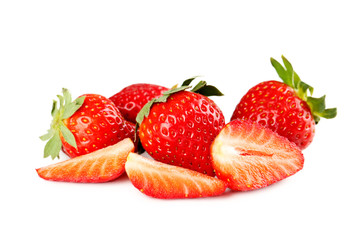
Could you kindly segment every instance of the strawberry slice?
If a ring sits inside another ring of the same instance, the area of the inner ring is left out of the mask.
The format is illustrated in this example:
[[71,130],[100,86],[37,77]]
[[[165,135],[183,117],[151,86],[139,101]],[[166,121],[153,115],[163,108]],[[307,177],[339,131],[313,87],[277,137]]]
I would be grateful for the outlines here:
[[80,156],[61,162],[40,168],[36,170],[40,177],[47,180],[71,182],[80,182],[93,183],[110,181],[117,178],[124,172],[126,159],[129,153],[134,151],[134,144],[128,137],[118,143],[85,155]]
[[248,121],[234,120],[227,124],[218,135],[213,142],[211,147],[212,163],[218,178],[229,183],[229,187],[233,190],[244,191],[262,188],[294,174],[303,168],[304,158],[300,149],[286,138],[281,136],[267,128],[264,127],[259,124]]
[[193,198],[214,196],[222,194],[227,189],[227,184],[219,179],[191,170],[176,166],[170,165],[153,160],[131,152],[128,156],[127,161],[125,166],[126,172],[133,185],[145,194],[152,197],[165,199],[182,198]]

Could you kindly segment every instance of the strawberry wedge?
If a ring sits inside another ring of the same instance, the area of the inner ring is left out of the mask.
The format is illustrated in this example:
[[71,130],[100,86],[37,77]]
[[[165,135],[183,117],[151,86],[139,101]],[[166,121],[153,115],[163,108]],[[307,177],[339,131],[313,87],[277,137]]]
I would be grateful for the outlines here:
[[126,159],[129,153],[134,151],[134,144],[128,137],[118,143],[85,155],[80,156],[61,162],[40,168],[36,170],[40,177],[46,180],[72,182],[94,183],[107,182],[116,179],[124,172]]
[[212,143],[211,149],[212,163],[218,178],[229,183],[229,189],[240,191],[244,191],[262,188],[274,183],[294,174],[303,168],[304,158],[300,149],[286,138],[259,124],[248,121],[234,120],[227,124],[221,131]]
[[193,198],[214,196],[222,194],[227,189],[227,184],[219,179],[191,170],[176,166],[170,165],[153,160],[134,153],[129,153],[125,167],[128,176],[133,185],[143,193],[149,196],[163,199],[186,198]]

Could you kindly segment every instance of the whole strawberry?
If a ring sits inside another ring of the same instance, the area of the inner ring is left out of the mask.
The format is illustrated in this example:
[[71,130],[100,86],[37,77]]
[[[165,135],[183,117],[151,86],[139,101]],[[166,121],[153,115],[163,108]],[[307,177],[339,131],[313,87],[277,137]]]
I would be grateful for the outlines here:
[[285,67],[271,57],[271,62],[283,82],[273,81],[268,81],[262,82],[249,90],[242,98],[236,107],[231,120],[238,119],[251,120],[269,128],[293,142],[301,149],[305,149],[313,140],[315,132],[315,124],[319,123],[320,117],[327,118],[334,118],[336,115],[336,108],[325,109],[325,96],[318,98],[314,98],[308,95],[308,91],[312,96],[313,88],[306,83],[302,82],[290,63],[283,55],[282,58]]
[[134,123],[136,123],[136,117],[139,112],[145,104],[154,98],[161,97],[162,93],[168,90],[168,88],[152,84],[141,83],[137,84],[133,84],[126,87],[108,99],[113,101],[120,112],[125,119]]
[[124,119],[112,101],[100,95],[94,94],[86,94],[81,96],[73,101],[71,99],[71,95],[67,89],[63,89],[63,96],[58,95],[60,103],[58,109],[56,100],[53,103],[53,107],[51,112],[53,119],[48,133],[40,137],[44,141],[48,141],[45,146],[44,153],[45,158],[49,156],[53,158],[58,157],[61,149],[69,156],[73,158],[77,156],[83,155],[116,143],[123,139],[128,138],[134,139],[135,129],[135,124],[129,122]]
[[203,80],[190,91],[185,91],[190,83],[193,79],[186,80],[182,87],[167,91],[159,98],[153,100],[146,104],[137,117],[137,121],[140,125],[139,130],[139,136],[143,147],[154,159],[164,163],[179,166],[214,176],[214,172],[211,164],[210,155],[210,146],[213,140],[221,130],[225,123],[223,114],[217,105],[210,99],[203,95],[223,95],[214,87],[206,84]]

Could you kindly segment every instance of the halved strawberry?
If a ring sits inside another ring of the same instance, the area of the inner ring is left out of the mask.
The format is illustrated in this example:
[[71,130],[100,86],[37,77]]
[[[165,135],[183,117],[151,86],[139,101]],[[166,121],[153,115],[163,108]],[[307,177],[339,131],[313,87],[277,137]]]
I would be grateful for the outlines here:
[[54,164],[37,169],[36,170],[40,177],[47,180],[71,182],[90,182],[88,183],[105,182],[110,181],[117,178],[124,172],[126,159],[129,153],[134,151],[134,144],[130,138],[126,138],[118,143],[85,155],[82,155],[65,161]]
[[170,165],[153,160],[131,152],[128,156],[125,167],[127,174],[133,185],[145,194],[152,197],[165,199],[178,198],[193,198],[214,196],[222,194],[226,190],[227,184],[219,179],[191,170],[176,166]]
[[243,120],[234,120],[227,124],[221,131],[212,144],[211,149],[212,163],[218,178],[228,182],[231,189],[241,191],[245,191],[264,187],[281,180],[289,176],[294,174],[303,168],[304,158],[299,148],[294,143],[257,123]]

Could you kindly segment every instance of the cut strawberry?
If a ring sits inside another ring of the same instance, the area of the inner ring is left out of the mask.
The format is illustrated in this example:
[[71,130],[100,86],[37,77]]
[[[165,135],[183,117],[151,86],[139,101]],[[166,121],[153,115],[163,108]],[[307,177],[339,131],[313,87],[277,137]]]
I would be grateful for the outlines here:
[[289,176],[294,174],[303,168],[304,158],[300,149],[286,138],[281,136],[267,128],[264,127],[259,124],[248,121],[238,120],[234,120],[226,125],[215,139],[211,147],[212,163],[218,178],[229,183],[229,188],[240,191],[245,191],[264,187],[281,180]]
[[36,170],[40,177],[47,180],[71,182],[90,182],[88,183],[105,182],[110,181],[117,178],[124,172],[126,159],[129,153],[134,151],[134,144],[130,138],[126,138],[116,144],[93,152],[88,154],[77,157],[61,162],[40,168]]
[[178,198],[193,198],[214,196],[222,194],[226,190],[227,184],[219,179],[191,170],[176,166],[170,165],[153,160],[131,152],[128,156],[127,161],[125,166],[126,172],[133,185],[145,194],[152,197],[165,199]]

